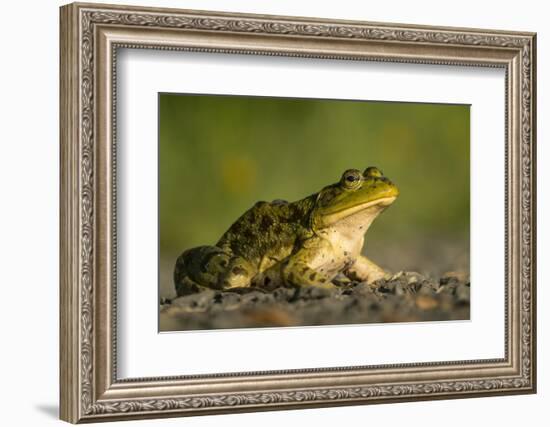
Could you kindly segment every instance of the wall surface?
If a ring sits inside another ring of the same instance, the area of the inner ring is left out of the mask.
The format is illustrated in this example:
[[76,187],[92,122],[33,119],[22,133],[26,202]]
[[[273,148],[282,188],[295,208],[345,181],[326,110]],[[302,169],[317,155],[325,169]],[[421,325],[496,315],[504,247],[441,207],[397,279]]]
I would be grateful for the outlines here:
[[[58,7],[62,4],[56,0],[9,2],[2,7],[2,61],[0,85],[1,126],[0,131],[0,260],[2,345],[0,372],[3,425],[47,426],[61,423],[57,418],[58,386],[58,207]],[[546,76],[550,75],[550,34],[543,2],[527,0],[521,2],[499,1],[484,2],[467,0],[459,2],[414,1],[360,2],[352,0],[327,1],[283,0],[264,2],[240,0],[164,0],[159,2],[134,0],[133,4],[199,9],[377,21],[534,31],[538,32],[538,165],[538,187],[539,313],[538,324],[539,394],[533,395],[292,411],[258,413],[156,421],[129,422],[123,425],[167,425],[212,426],[221,423],[244,426],[317,425],[398,425],[401,421],[409,426],[468,426],[488,422],[497,426],[544,425],[550,403],[550,377],[546,363],[550,355],[550,339],[548,335],[550,291],[546,285],[550,275],[550,268],[545,259],[550,256],[550,244],[544,237],[550,236],[550,199],[548,191],[550,169],[541,166],[550,163],[550,150],[545,142],[549,138],[550,126],[542,119],[550,114],[550,96]]]

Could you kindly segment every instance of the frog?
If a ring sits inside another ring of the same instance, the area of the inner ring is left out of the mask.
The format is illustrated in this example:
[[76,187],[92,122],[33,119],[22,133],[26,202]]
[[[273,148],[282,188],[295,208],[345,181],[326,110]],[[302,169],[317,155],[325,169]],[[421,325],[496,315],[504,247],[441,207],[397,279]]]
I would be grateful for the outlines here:
[[239,217],[226,231],[215,245],[197,246],[184,251],[176,260],[173,277],[177,295],[182,296],[206,290],[235,291],[245,289],[272,290],[278,287],[302,287],[306,286],[335,287],[336,278],[343,275],[351,281],[359,281],[371,284],[390,275],[387,271],[362,254],[366,233],[376,217],[393,203],[399,195],[398,187],[375,166],[369,166],[362,172],[358,169],[345,170],[337,182],[323,187],[320,191],[293,202],[278,199],[270,202],[262,201],[256,203]]

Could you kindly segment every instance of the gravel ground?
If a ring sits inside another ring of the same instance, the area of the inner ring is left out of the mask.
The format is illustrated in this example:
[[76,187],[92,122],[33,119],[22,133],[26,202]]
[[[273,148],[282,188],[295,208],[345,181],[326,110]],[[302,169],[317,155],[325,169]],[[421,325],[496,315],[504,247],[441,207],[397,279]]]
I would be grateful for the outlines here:
[[269,292],[251,289],[243,289],[239,291],[225,292],[208,290],[197,294],[172,299],[160,298],[160,330],[165,331],[296,326],[328,325],[455,320],[466,320],[470,318],[470,284],[467,275],[455,272],[443,274],[438,280],[413,272],[399,272],[388,280],[381,280],[369,285],[359,282],[351,282],[343,277],[334,281],[337,286],[333,288],[310,287],[288,288],[281,287]]

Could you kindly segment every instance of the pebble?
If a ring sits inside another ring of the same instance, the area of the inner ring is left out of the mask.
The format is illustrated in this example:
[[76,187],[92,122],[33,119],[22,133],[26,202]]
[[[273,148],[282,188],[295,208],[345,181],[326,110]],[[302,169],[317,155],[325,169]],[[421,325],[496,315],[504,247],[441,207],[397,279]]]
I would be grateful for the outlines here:
[[185,330],[291,326],[330,325],[364,323],[463,320],[470,318],[470,283],[466,274],[448,273],[437,280],[414,272],[399,272],[387,280],[383,279],[371,284],[350,281],[340,277],[334,283],[338,285],[331,288],[308,286],[291,288],[280,287],[268,292],[262,290],[247,288],[227,292],[206,290],[200,293],[168,300],[161,300],[161,330]]

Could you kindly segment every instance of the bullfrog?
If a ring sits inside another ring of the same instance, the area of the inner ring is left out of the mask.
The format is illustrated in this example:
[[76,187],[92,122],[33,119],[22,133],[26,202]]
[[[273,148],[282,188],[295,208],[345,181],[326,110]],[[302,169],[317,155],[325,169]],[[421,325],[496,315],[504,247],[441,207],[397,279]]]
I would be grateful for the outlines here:
[[267,290],[280,286],[294,287],[303,286],[335,287],[332,281],[341,273],[351,279],[371,283],[388,275],[386,271],[361,254],[366,233],[374,219],[396,200],[399,190],[377,167],[368,167],[362,172],[357,169],[345,170],[339,181],[323,188],[318,192],[294,202],[279,200],[258,202],[234,222],[215,245],[194,247],[183,252],[177,259],[174,272],[174,280],[178,297],[206,289],[225,290],[248,288],[252,287]]

